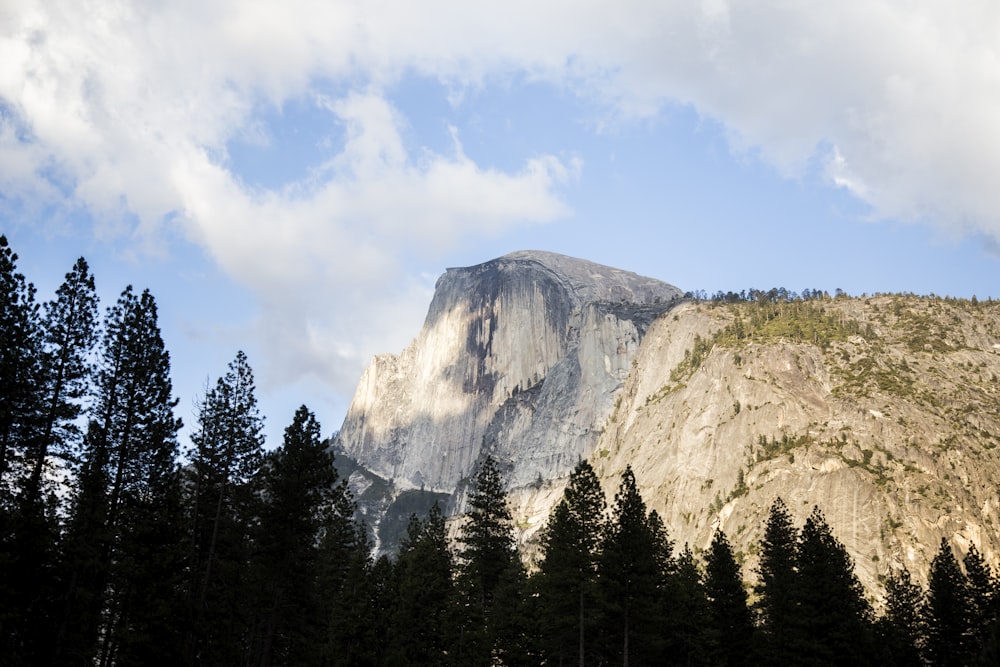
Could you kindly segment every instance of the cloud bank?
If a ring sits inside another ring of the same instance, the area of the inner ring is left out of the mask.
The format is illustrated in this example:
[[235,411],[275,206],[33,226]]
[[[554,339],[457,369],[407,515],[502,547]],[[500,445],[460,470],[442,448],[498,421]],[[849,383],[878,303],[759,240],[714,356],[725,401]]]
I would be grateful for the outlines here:
[[[1000,242],[1000,192],[992,182],[1000,164],[1000,7],[990,3],[883,2],[872,0],[819,3],[630,0],[475,3],[434,0],[291,0],[280,3],[239,0],[175,0],[159,3],[118,0],[8,0],[0,10],[0,184],[4,199],[42,208],[85,209],[92,214],[102,235],[128,235],[139,247],[156,248],[167,226],[202,246],[228,274],[254,291],[262,306],[262,335],[288,356],[273,365],[290,376],[318,368],[348,391],[370,352],[399,346],[379,332],[385,320],[417,316],[412,296],[425,288],[400,272],[406,257],[425,257],[458,240],[570,216],[564,192],[582,165],[561,156],[525,155],[521,167],[507,172],[478,164],[464,154],[459,135],[446,155],[405,142],[406,117],[391,103],[392,86],[408,76],[431,77],[458,92],[518,78],[545,82],[596,104],[610,123],[651,116],[674,104],[689,105],[726,127],[733,150],[753,152],[791,178],[820,163],[833,187],[844,187],[870,205],[873,216],[929,223],[954,234],[976,233]],[[231,141],[257,133],[262,113],[304,99],[325,110],[345,135],[343,145],[300,181],[272,190],[240,180],[226,150]],[[349,331],[307,305],[321,296],[330,312],[356,312]]]

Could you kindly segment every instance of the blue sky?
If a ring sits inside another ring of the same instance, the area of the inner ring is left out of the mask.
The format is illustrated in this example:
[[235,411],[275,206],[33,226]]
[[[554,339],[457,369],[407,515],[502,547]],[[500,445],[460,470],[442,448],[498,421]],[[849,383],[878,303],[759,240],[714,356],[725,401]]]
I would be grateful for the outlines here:
[[278,3],[225,0],[181,2],[13,0],[0,9],[0,227],[21,257],[20,267],[47,299],[79,254],[91,261],[106,307],[129,282],[156,294],[184,421],[193,424],[197,398],[241,348],[251,358],[272,443],[302,402],[311,406],[329,433],[338,427],[360,372],[374,353],[400,351],[418,331],[438,275],[447,267],[476,264],[517,249],[543,249],[573,255],[663,279],[688,291],[780,286],[861,292],[900,291],[1000,298],[1000,33],[1000,10],[987,3],[950,5],[864,1],[836,3],[706,2],[510,2],[504,3],[300,0]]

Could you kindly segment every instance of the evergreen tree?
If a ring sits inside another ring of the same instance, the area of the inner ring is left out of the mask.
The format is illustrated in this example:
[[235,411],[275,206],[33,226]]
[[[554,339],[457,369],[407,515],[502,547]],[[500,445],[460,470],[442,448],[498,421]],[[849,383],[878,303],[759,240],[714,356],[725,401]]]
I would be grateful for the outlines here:
[[614,502],[603,540],[598,569],[599,592],[605,616],[603,650],[605,660],[612,663],[635,664],[652,664],[662,657],[663,646],[662,633],[664,620],[660,611],[665,580],[670,563],[671,545],[656,514],[647,515],[645,504],[637,489],[634,474],[629,465],[624,472]]
[[29,454],[30,476],[23,492],[25,506],[36,506],[41,500],[44,470],[51,455],[66,461],[72,461],[80,443],[80,432],[77,422],[83,408],[82,402],[90,389],[91,374],[90,355],[97,340],[98,328],[98,300],[93,276],[85,259],[81,257],[76,262],[57,291],[55,299],[45,304],[45,313],[43,323],[43,353],[41,359],[43,383],[44,410],[37,445]]
[[972,653],[972,630],[969,585],[946,539],[942,538],[939,549],[930,566],[928,591],[922,612],[926,629],[926,643],[924,649],[924,659],[931,665],[948,667],[969,664]]
[[791,646],[797,610],[795,599],[797,535],[787,507],[779,497],[770,509],[760,550],[760,561],[758,567],[758,582],[755,587],[757,596],[755,607],[759,616],[758,649],[758,661],[763,664],[792,664],[796,659],[796,648]]
[[596,580],[601,536],[604,530],[605,498],[596,475],[589,463],[582,461],[573,471],[563,497],[553,510],[542,538],[543,557],[539,567],[538,586],[545,643],[544,650],[547,660],[555,664],[585,664],[588,653],[587,646],[598,628]]
[[[328,562],[327,574],[337,571],[336,577],[320,589],[331,598],[326,617],[328,619],[327,644],[322,651],[323,664],[348,667],[374,665],[378,664],[384,641],[382,621],[383,591],[391,574],[388,563],[381,559],[377,562],[371,557],[372,547],[365,526],[353,524],[354,535],[350,543],[342,545],[348,550],[335,556],[337,562]],[[332,548],[326,555],[333,556]]]
[[159,514],[171,508],[170,497],[178,491],[176,434],[182,423],[173,414],[177,401],[172,396],[169,359],[158,328],[156,302],[148,290],[137,297],[129,286],[107,314],[90,425],[84,445],[80,487],[72,508],[65,560],[69,576],[65,611],[57,641],[58,660],[78,663],[96,657],[102,665],[114,664],[127,632],[148,611],[136,605],[140,582],[173,577],[174,558],[165,556],[152,560],[142,556],[149,551],[147,539],[167,538],[169,544],[156,546],[179,548],[180,542],[171,534],[163,535],[163,527],[175,523],[175,518]]
[[735,559],[730,545],[724,532],[717,530],[706,556],[705,581],[705,591],[708,602],[706,641],[710,660],[713,664],[733,666],[751,664],[751,643],[753,635],[753,622],[748,605],[748,598],[739,567]]
[[448,544],[444,517],[436,502],[425,521],[420,521],[415,515],[411,517],[406,536],[402,542],[396,565],[398,589],[392,624],[393,630],[389,665],[440,665],[444,663],[449,647],[447,643],[448,633],[447,621],[448,605],[452,595],[452,580],[453,560]]
[[256,516],[254,480],[262,459],[263,420],[257,407],[253,372],[244,353],[240,351],[199,405],[197,428],[192,435],[191,472],[191,573],[190,592],[193,622],[185,643],[188,662],[225,665],[243,661],[246,648],[244,629],[249,622],[249,592],[245,575],[250,557],[249,530]]
[[325,523],[325,514],[330,510],[337,478],[332,455],[320,438],[320,427],[313,414],[303,405],[296,411],[292,424],[285,429],[283,446],[269,454],[263,467],[263,499],[260,520],[256,532],[254,566],[260,622],[254,647],[253,664],[264,666],[274,664],[305,664],[315,657],[314,648],[321,644],[323,629],[318,617],[321,592],[317,590],[319,559],[319,543]]
[[923,643],[923,626],[921,621],[920,612],[923,605],[923,590],[911,580],[910,572],[904,568],[889,575],[885,583],[886,595],[885,611],[877,624],[877,632],[881,645],[882,663],[887,665],[910,666],[922,665],[919,648]]
[[709,615],[708,602],[699,567],[689,546],[685,546],[675,561],[667,580],[664,615],[666,622],[663,633],[666,638],[665,658],[676,664],[693,665],[705,665],[712,664],[707,646]]
[[833,535],[820,510],[816,507],[807,519],[801,531],[796,555],[797,571],[794,594],[796,608],[794,641],[790,643],[812,662],[819,664],[859,665],[869,661],[873,650],[871,639],[871,610],[865,598],[863,588],[854,573],[853,563],[845,548]]
[[[17,270],[17,254],[11,249],[5,236],[0,235],[0,521],[7,522],[13,509],[14,492],[22,486],[25,476],[25,449],[38,441],[42,392],[40,384],[41,371],[40,362],[41,357],[40,314],[35,298],[35,288]],[[8,525],[0,525],[5,536],[10,529]]]
[[457,650],[458,664],[485,665],[493,662],[497,636],[497,620],[494,616],[494,600],[496,592],[505,579],[518,573],[512,565],[517,558],[512,519],[507,503],[500,472],[494,459],[489,455],[484,461],[478,473],[469,500],[469,509],[459,539],[462,549],[458,573],[459,621],[460,627]]
[[367,609],[363,604],[366,593],[368,572],[372,564],[370,558],[371,546],[365,528],[354,521],[356,505],[348,489],[346,480],[342,480],[334,487],[330,507],[325,514],[319,543],[318,582],[316,587],[319,598],[318,620],[322,626],[323,642],[317,647],[322,665],[349,665],[351,657],[359,654],[359,646],[366,640],[357,634],[358,608]]
[[57,292],[56,299],[45,305],[45,316],[40,330],[38,370],[33,437],[21,444],[24,468],[18,481],[19,493],[11,520],[10,547],[11,561],[4,571],[9,576],[10,608],[17,611],[13,623],[19,648],[8,653],[11,664],[21,659],[37,664],[46,661],[51,644],[51,627],[55,622],[56,540],[59,530],[57,497],[43,474],[54,456],[69,461],[79,443],[79,430],[74,422],[80,414],[82,398],[89,388],[90,371],[88,357],[96,338],[97,302],[93,279],[82,257]]
[[972,643],[971,650],[976,653],[988,642],[992,629],[997,620],[998,590],[998,584],[989,566],[985,561],[975,545],[971,545],[969,550],[963,560],[967,580],[970,599],[969,609],[972,634]]

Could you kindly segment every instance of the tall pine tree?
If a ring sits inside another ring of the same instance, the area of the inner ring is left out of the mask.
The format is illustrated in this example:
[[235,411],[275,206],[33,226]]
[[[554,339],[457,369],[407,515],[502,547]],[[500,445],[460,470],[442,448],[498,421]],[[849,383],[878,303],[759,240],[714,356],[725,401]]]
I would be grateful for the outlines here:
[[867,662],[873,651],[871,620],[871,612],[860,583],[854,573],[853,563],[845,548],[833,535],[821,511],[816,506],[802,527],[796,554],[797,568],[794,596],[796,602],[795,631],[794,639],[790,642],[800,653],[821,664],[859,665]]
[[942,538],[939,549],[930,566],[928,591],[922,612],[926,631],[926,643],[924,649],[924,659],[931,665],[948,667],[968,664],[972,656],[972,616],[973,610],[968,582],[959,565],[946,538]]
[[924,643],[924,630],[920,615],[923,604],[924,593],[920,586],[912,581],[909,571],[904,568],[887,576],[885,584],[886,599],[884,613],[877,623],[876,629],[880,644],[881,663],[888,665],[897,665],[901,667],[916,667],[921,665],[920,648]]
[[706,641],[708,655],[712,664],[733,666],[750,664],[753,632],[753,620],[749,610],[747,592],[744,586],[740,568],[735,559],[732,549],[724,532],[717,530],[706,555],[705,578],[705,591],[708,602]]
[[392,624],[392,637],[389,665],[443,665],[449,648],[448,605],[452,596],[453,557],[449,549],[444,516],[436,502],[424,522],[415,516],[411,517],[406,536],[401,544],[396,566],[397,570],[398,589]]
[[759,631],[756,635],[758,642],[758,661],[763,664],[791,664],[797,657],[797,648],[791,645],[797,613],[795,597],[797,532],[794,528],[789,510],[779,497],[771,507],[765,525],[765,533],[761,544],[755,607],[759,617]]
[[320,437],[320,427],[314,416],[304,405],[296,411],[292,424],[285,429],[283,446],[268,454],[262,469],[263,500],[258,527],[253,565],[259,621],[255,638],[252,664],[263,667],[274,664],[306,664],[316,661],[316,648],[322,643],[323,625],[318,616],[322,591],[318,590],[319,572],[319,543],[327,514],[331,509],[337,476],[332,457]]
[[496,646],[498,619],[494,613],[495,595],[506,578],[517,574],[513,564],[517,558],[511,514],[507,504],[502,477],[495,460],[489,455],[480,467],[469,500],[469,506],[459,539],[461,549],[457,587],[460,630],[456,650],[459,664],[487,665],[492,663]]
[[191,549],[191,573],[190,592],[193,623],[189,630],[185,645],[188,663],[233,664],[244,661],[247,648],[244,637],[251,610],[250,592],[245,576],[250,556],[249,527],[257,513],[254,483],[263,455],[263,420],[257,406],[253,373],[245,354],[240,350],[229,365],[228,370],[207,393],[199,407],[196,431],[192,434],[190,495]]
[[137,296],[129,285],[106,316],[95,398],[83,453],[80,486],[72,508],[64,558],[68,575],[65,608],[56,643],[59,662],[78,663],[96,658],[102,665],[114,664],[132,627],[144,626],[143,633],[170,635],[172,620],[149,617],[150,609],[142,604],[143,582],[170,580],[175,577],[181,535],[172,534],[178,524],[176,499],[179,489],[176,434],[182,423],[173,415],[177,400],[172,397],[169,356],[160,334],[155,300],[148,290]]
[[553,510],[542,538],[543,555],[537,578],[544,635],[544,650],[546,659],[554,664],[585,664],[589,653],[588,648],[598,628],[598,613],[596,583],[601,540],[604,529],[606,501],[596,474],[588,462],[582,460],[572,473],[563,497]]
[[639,493],[633,471],[629,465],[623,473],[603,539],[598,571],[599,592],[604,615],[603,658],[610,663],[637,664],[654,664],[662,658],[664,621],[661,604],[668,571],[670,567],[672,548],[661,522],[654,512],[647,515],[645,504]]

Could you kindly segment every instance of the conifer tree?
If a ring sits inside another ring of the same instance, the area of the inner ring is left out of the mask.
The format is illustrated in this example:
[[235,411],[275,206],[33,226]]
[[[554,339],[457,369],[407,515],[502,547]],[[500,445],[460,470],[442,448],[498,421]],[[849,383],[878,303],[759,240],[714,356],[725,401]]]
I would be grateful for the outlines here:
[[88,356],[95,341],[97,321],[97,300],[86,262],[80,258],[57,292],[56,299],[45,305],[45,314],[39,330],[37,372],[34,394],[32,437],[19,444],[23,467],[16,484],[19,494],[11,516],[9,549],[12,559],[3,569],[9,580],[10,608],[15,611],[12,628],[20,638],[13,641],[20,648],[7,654],[11,662],[23,659],[36,663],[46,662],[50,645],[51,626],[55,623],[56,540],[59,530],[57,495],[46,483],[45,473],[56,456],[68,463],[79,444],[79,433],[75,421],[80,414],[82,399],[89,388]]
[[[35,288],[17,270],[18,255],[11,249],[5,236],[0,235],[0,521],[7,521],[13,509],[14,491],[23,485],[25,448],[38,439],[39,413],[41,404],[40,369],[41,347],[39,310],[35,298]],[[5,535],[10,528],[2,526]]]
[[585,664],[588,653],[587,646],[598,628],[596,581],[601,539],[604,528],[605,498],[596,475],[589,463],[581,461],[572,473],[563,497],[553,510],[542,538],[543,557],[539,567],[538,585],[544,634],[546,659],[556,664]]
[[915,667],[921,665],[920,648],[924,642],[924,631],[920,614],[923,604],[923,589],[912,581],[909,571],[904,568],[887,576],[885,585],[886,595],[885,610],[876,627],[881,646],[881,662],[886,665],[911,666]]
[[998,592],[998,583],[992,572],[975,545],[971,545],[963,560],[968,585],[970,621],[972,633],[972,651],[977,652],[988,642],[991,631],[997,620]]
[[285,429],[283,446],[268,455],[262,469],[263,500],[255,545],[253,564],[259,622],[252,663],[256,665],[287,664],[306,664],[322,640],[323,627],[318,617],[322,592],[316,589],[319,578],[319,543],[327,514],[331,509],[337,476],[332,456],[320,437],[320,426],[309,409],[302,405],[296,412],[292,424]]
[[458,541],[462,546],[458,571],[459,637],[457,650],[459,663],[474,665],[490,664],[493,660],[497,636],[497,620],[494,615],[495,594],[506,577],[516,576],[517,572],[512,566],[516,557],[512,518],[507,503],[502,479],[496,461],[488,455],[477,474],[474,487],[469,498],[469,509]]
[[244,352],[239,351],[225,373],[207,393],[199,406],[196,430],[192,435],[192,448],[189,453],[192,493],[190,499],[191,545],[190,592],[193,623],[189,630],[185,646],[188,661],[212,664],[230,664],[243,661],[246,650],[243,627],[249,622],[249,592],[245,575],[250,557],[249,528],[256,514],[254,481],[262,459],[263,437],[263,419],[257,407],[253,371]]
[[797,606],[795,600],[797,532],[793,526],[789,509],[779,497],[771,507],[765,526],[765,533],[761,544],[756,593],[758,597],[755,605],[759,618],[758,647],[759,661],[768,664],[789,664],[796,659],[796,648],[790,646],[796,621]]
[[164,528],[176,520],[160,513],[172,507],[169,497],[178,492],[177,447],[176,435],[181,423],[172,413],[178,401],[172,397],[169,356],[160,334],[155,300],[147,290],[137,297],[129,285],[107,313],[96,385],[96,393],[84,448],[79,491],[72,506],[65,558],[68,573],[66,605],[57,641],[58,660],[78,664],[96,657],[101,664],[114,664],[123,641],[133,624],[146,612],[135,604],[140,582],[172,577],[173,559],[166,556],[152,560],[141,557],[149,545],[144,539],[165,539],[165,546],[179,547],[179,539]]
[[646,506],[638,491],[633,471],[629,465],[623,474],[603,540],[598,569],[600,598],[605,616],[603,650],[605,661],[639,664],[655,662],[661,655],[663,622],[661,601],[672,549],[661,522],[655,512],[647,515]]
[[748,605],[748,598],[739,567],[733,554],[732,549],[724,532],[717,529],[706,556],[705,579],[705,591],[708,602],[706,641],[708,655],[712,664],[733,666],[750,664],[753,632],[753,622]]
[[865,598],[863,588],[854,573],[854,566],[845,548],[833,535],[821,511],[815,506],[802,528],[796,553],[797,571],[794,594],[796,608],[794,640],[790,643],[804,655],[824,664],[860,665],[870,658],[873,648],[871,637],[871,610]]
[[397,599],[393,613],[391,650],[389,664],[398,665],[422,664],[427,665],[443,664],[448,648],[448,604],[451,600],[453,560],[448,544],[444,516],[436,502],[425,521],[411,515],[406,536],[402,542],[396,565],[398,585]]
[[712,665],[707,648],[709,616],[708,602],[699,567],[689,546],[685,545],[675,560],[668,576],[663,614],[666,622],[662,632],[666,639],[663,657],[677,664],[694,665]]
[[946,538],[942,538],[939,549],[930,566],[928,591],[922,612],[926,631],[926,643],[924,647],[924,659],[931,665],[948,667],[969,664],[972,653],[972,629],[969,584],[958,563]]

